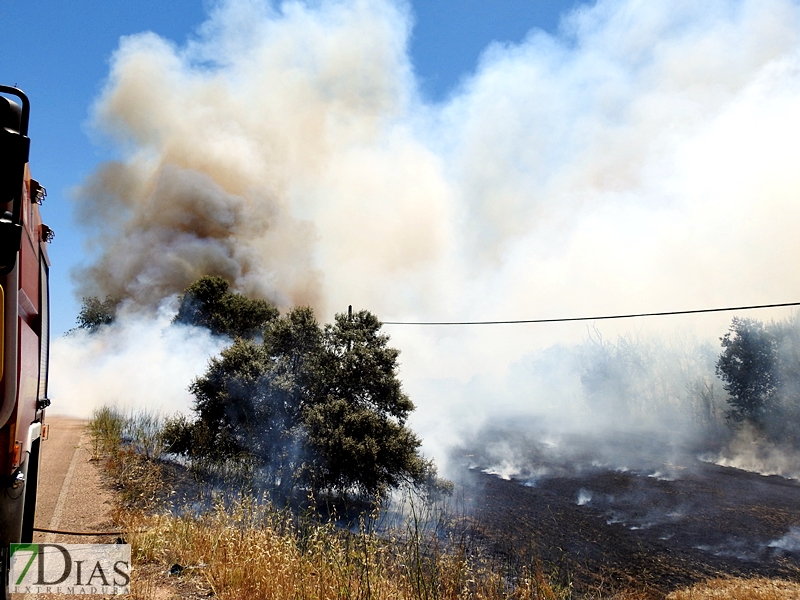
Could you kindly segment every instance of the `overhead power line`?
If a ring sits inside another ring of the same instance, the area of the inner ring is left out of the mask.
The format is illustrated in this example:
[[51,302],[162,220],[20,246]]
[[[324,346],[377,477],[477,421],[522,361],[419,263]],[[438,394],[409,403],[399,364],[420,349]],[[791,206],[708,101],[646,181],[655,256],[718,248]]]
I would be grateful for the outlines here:
[[588,321],[663,316],[721,312],[800,306],[800,302],[744,306],[719,308],[697,309],[692,310],[640,313],[610,315],[539,319],[480,321],[419,322],[405,321],[383,321],[383,325],[419,325],[428,326],[488,325],[547,323],[581,321]]

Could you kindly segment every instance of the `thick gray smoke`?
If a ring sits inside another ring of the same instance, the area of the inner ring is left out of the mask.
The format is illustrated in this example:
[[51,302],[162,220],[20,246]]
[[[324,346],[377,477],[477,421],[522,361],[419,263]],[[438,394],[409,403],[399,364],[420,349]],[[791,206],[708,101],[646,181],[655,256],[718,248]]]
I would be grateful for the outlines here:
[[[226,276],[241,291],[269,298],[282,307],[308,302],[324,321],[350,304],[375,311],[382,319],[476,320],[634,312],[789,301],[800,298],[800,280],[787,275],[790,258],[800,255],[800,202],[800,7],[792,0],[721,0],[701,3],[605,0],[565,16],[558,37],[533,29],[520,45],[495,44],[487,48],[475,70],[446,101],[432,105],[420,97],[408,51],[414,16],[402,0],[331,0],[282,3],[233,0],[220,3],[194,38],[179,46],[148,33],[124,38],[112,59],[110,76],[94,110],[94,124],[117,146],[120,160],[100,166],[76,195],[82,217],[94,228],[93,260],[76,278],[83,294],[111,295],[152,307],[204,273]],[[586,399],[568,370],[569,353],[546,347],[589,344],[584,326],[459,329],[391,328],[394,344],[403,349],[403,379],[418,408],[413,423],[435,455],[495,414],[550,414],[575,427],[603,427],[635,420],[626,407],[631,403],[652,427],[683,428],[674,411],[651,412],[642,398],[671,397],[655,390],[596,388],[595,402],[607,402],[606,420],[583,408]],[[728,314],[700,319],[657,320],[603,325],[605,340],[621,334],[657,350],[659,339],[715,340],[727,329]],[[538,375],[524,372],[531,357],[553,363]],[[683,379],[663,383],[686,395]],[[681,368],[663,366],[665,377]],[[669,356],[652,364],[674,364]]]

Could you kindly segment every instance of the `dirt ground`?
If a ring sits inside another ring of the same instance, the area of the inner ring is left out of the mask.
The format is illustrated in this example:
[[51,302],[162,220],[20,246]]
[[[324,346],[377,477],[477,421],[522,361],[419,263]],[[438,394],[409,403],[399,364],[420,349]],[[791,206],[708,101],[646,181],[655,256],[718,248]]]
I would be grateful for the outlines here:
[[[35,527],[58,530],[88,532],[113,530],[110,515],[114,497],[112,492],[103,485],[97,463],[92,460],[92,447],[85,421],[69,418],[48,415],[46,420],[49,427],[49,439],[43,442],[35,523]],[[108,543],[114,541],[115,536],[80,536],[35,532],[33,541],[71,543]]]

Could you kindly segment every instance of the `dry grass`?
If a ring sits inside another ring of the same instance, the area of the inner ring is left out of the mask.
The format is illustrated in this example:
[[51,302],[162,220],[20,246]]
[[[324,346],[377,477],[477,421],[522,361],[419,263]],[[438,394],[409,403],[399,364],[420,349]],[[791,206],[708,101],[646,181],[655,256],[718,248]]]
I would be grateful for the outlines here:
[[683,590],[673,592],[667,596],[667,600],[797,600],[800,596],[800,583],[764,578],[743,579],[737,578],[729,579],[714,579]]

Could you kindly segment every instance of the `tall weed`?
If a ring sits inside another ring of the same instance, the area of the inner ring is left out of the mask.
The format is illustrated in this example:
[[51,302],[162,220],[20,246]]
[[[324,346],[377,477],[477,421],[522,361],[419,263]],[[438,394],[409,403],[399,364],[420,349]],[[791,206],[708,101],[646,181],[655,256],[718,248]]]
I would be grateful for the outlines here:
[[94,410],[89,423],[89,429],[92,441],[92,456],[96,461],[102,455],[109,455],[116,454],[122,442],[123,429],[125,428],[126,418],[118,409],[106,406]]

